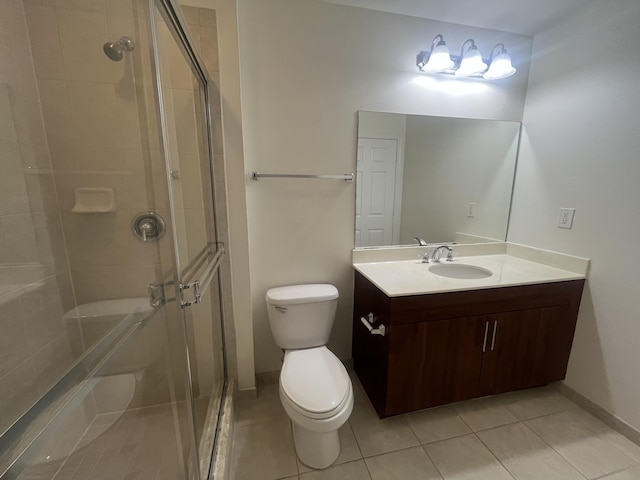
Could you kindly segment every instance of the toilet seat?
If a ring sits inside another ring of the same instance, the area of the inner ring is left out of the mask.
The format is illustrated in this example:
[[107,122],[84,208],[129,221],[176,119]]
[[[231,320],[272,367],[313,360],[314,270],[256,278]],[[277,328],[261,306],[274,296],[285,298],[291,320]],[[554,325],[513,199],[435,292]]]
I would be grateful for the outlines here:
[[337,357],[324,346],[307,349],[286,351],[280,379],[280,390],[290,407],[307,418],[322,419],[330,418],[341,410],[351,396],[352,389],[350,379],[344,366]]

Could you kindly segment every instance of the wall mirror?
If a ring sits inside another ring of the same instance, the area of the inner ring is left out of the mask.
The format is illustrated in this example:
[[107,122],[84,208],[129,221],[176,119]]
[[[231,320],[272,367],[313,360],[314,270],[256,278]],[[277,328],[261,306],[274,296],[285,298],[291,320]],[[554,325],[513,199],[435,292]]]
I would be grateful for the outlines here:
[[413,237],[419,237],[430,243],[471,243],[505,241],[507,231],[520,131],[520,122],[460,118],[359,111],[358,122],[355,247],[417,244]]

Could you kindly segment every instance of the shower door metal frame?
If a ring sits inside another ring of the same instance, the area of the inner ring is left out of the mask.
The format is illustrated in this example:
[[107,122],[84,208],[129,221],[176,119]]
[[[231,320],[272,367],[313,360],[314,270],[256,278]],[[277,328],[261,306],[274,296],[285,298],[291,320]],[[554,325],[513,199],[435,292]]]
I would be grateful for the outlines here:
[[[178,297],[182,310],[191,305],[183,299],[183,274],[178,253],[179,249],[174,209],[175,201],[172,186],[171,167],[168,140],[168,124],[164,107],[164,95],[160,68],[159,39],[157,28],[156,9],[161,13],[175,39],[202,86],[201,105],[205,127],[211,188],[211,196],[214,234],[224,255],[224,245],[218,242],[219,237],[215,197],[215,182],[213,170],[214,163],[213,143],[212,138],[213,128],[211,101],[213,82],[206,69],[200,55],[193,47],[194,43],[186,27],[187,23],[176,0],[149,0],[149,10],[152,41],[152,55],[159,112],[162,144],[162,153],[165,165],[167,188],[169,199],[172,237],[173,241],[174,278]],[[193,382],[186,327],[183,316],[182,330],[186,348],[186,356],[185,361],[187,368],[185,384],[189,422],[189,433],[192,449],[191,461],[196,466],[195,479],[202,480],[202,464],[197,439],[193,398]],[[223,371],[223,383],[218,414],[218,422],[210,455],[207,464],[207,478],[213,480],[212,467],[217,445],[217,438],[220,427],[220,421],[228,384],[227,358],[225,339],[223,305],[219,304]],[[223,299],[222,282],[218,281],[219,299]],[[221,261],[217,259],[214,275],[219,274]]]

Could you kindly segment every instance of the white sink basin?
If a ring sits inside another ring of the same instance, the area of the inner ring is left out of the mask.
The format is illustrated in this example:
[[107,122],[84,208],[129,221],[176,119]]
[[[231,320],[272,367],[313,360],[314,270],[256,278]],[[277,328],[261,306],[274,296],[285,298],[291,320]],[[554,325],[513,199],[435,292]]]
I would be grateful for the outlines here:
[[480,279],[487,278],[493,275],[493,274],[490,270],[480,267],[472,265],[456,263],[438,263],[427,268],[430,272],[440,276],[459,279]]

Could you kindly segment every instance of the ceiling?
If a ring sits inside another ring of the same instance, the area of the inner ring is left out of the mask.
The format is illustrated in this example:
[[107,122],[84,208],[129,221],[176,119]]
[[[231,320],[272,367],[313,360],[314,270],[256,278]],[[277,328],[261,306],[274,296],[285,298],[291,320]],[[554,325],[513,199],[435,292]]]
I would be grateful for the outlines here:
[[559,19],[579,9],[591,0],[486,0],[481,2],[477,0],[320,0],[325,2],[372,9],[386,12],[406,15],[478,27],[504,31],[532,36],[546,29]]

